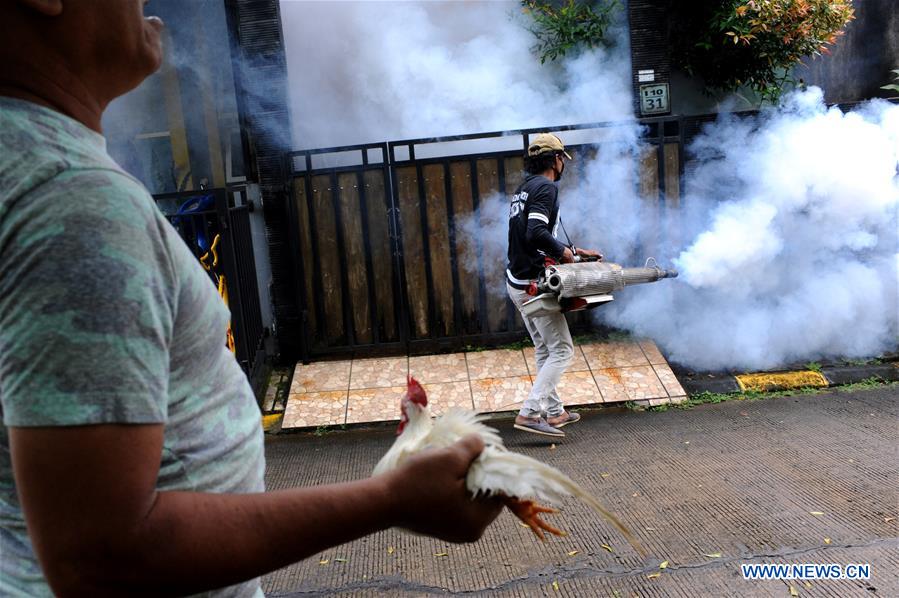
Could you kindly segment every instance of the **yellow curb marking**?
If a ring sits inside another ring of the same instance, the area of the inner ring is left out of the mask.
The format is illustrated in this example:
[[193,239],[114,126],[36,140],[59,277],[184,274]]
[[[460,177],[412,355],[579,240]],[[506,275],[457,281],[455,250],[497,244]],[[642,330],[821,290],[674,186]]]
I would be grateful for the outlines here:
[[747,374],[735,376],[741,390],[764,391],[777,388],[826,387],[830,385],[821,372],[807,370],[791,372]]
[[279,413],[275,414],[263,415],[261,419],[262,426],[264,431],[268,431],[274,428],[280,421],[283,417],[283,413]]

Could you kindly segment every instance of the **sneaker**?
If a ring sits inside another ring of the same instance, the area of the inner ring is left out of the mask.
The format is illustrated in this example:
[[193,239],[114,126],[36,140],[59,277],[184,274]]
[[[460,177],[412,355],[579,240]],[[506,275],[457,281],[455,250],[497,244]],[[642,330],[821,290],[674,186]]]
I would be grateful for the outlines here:
[[[578,422],[581,418],[580,413],[570,412],[563,412],[563,414],[554,418],[547,418],[547,423],[552,426],[556,428],[560,428],[572,423]],[[556,419],[561,419],[557,423],[552,421]]]
[[516,420],[513,428],[523,431],[535,434],[553,437],[565,437],[564,432],[550,425],[542,418],[524,418],[525,421]]

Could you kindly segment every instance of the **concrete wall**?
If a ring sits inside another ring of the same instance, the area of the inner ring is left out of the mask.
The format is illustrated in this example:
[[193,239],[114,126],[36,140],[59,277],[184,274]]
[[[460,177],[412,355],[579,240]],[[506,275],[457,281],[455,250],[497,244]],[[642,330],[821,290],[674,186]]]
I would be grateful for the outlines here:
[[825,98],[828,103],[837,103],[854,101],[876,97],[893,97],[899,94],[879,88],[894,81],[890,70],[899,68],[899,3],[895,0],[855,0],[853,4],[855,8],[856,19],[847,26],[844,37],[838,41],[831,54],[805,60],[807,65],[794,70],[795,76],[803,78],[807,83],[822,87],[825,91]]

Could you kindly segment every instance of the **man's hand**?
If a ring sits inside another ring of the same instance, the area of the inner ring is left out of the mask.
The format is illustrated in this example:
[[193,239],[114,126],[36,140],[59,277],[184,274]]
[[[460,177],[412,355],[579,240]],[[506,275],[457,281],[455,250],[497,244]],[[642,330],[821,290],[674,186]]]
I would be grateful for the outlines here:
[[578,248],[577,251],[577,255],[583,258],[594,258],[598,261],[603,261],[603,255],[597,251]]
[[561,258],[559,263],[574,263],[574,255],[572,251],[569,247],[565,247]]
[[496,498],[473,498],[466,486],[466,476],[471,463],[479,456],[484,447],[483,441],[475,435],[470,435],[444,449],[426,451],[409,459],[403,466],[386,474],[390,490],[397,499],[397,518],[400,526],[415,532],[432,536],[451,542],[473,542],[479,539],[489,524],[493,522],[502,509],[502,503]]

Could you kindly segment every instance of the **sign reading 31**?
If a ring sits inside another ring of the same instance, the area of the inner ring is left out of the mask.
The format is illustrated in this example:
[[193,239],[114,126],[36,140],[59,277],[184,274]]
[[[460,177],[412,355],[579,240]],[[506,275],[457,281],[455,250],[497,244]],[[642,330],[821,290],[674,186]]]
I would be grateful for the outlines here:
[[670,112],[669,97],[669,88],[668,83],[658,83],[654,84],[641,85],[639,89],[641,102],[641,115],[666,113]]

